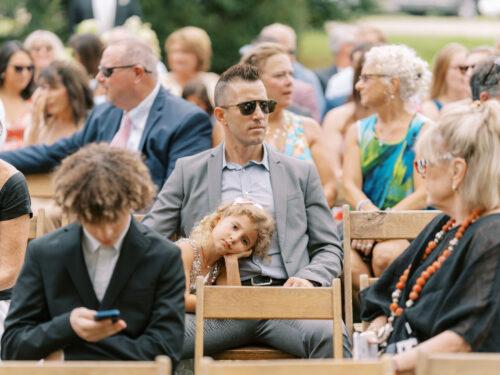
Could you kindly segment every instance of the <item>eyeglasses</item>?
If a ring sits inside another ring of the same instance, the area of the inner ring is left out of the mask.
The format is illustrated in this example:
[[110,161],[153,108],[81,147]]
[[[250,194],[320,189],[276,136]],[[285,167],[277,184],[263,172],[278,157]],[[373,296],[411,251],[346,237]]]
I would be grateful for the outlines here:
[[[99,66],[98,68],[101,73],[102,73],[104,77],[108,78],[112,75],[114,70],[117,69],[122,69],[131,68],[136,66],[139,64],[132,64],[128,65],[118,66],[108,67],[104,67],[100,65]],[[146,73],[151,73],[151,71],[145,68],[143,68]]]
[[[429,166],[433,164],[430,160],[426,159],[419,159],[414,161],[414,167],[417,173],[423,177],[426,175]],[[447,160],[451,160],[454,156],[450,153],[446,153],[446,154],[438,158],[437,161]]]
[[465,75],[469,69],[474,69],[474,65],[460,65],[452,67],[458,69],[462,75]]
[[254,100],[240,103],[234,105],[220,106],[222,108],[226,108],[237,107],[242,115],[248,116],[254,113],[256,109],[257,103],[258,103],[261,110],[264,114],[268,114],[273,112],[276,106],[277,102],[273,100]]
[[33,73],[34,69],[34,65],[26,65],[28,66],[20,65],[12,65],[14,69],[17,74],[21,74],[24,70],[26,70],[31,73]]
[[365,82],[371,79],[371,78],[384,77],[388,77],[391,75],[383,74],[377,74],[373,73],[375,74],[360,74],[359,79],[359,81]]

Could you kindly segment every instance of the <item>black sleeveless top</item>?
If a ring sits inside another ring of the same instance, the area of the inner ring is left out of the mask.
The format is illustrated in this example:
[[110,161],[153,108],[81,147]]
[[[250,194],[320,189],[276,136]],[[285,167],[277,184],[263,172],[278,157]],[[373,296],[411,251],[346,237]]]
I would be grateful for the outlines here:
[[[13,174],[0,189],[0,221],[10,220],[28,214],[32,216],[30,197],[24,176],[20,173]],[[0,300],[10,300],[11,296],[11,288],[1,291],[0,292]]]

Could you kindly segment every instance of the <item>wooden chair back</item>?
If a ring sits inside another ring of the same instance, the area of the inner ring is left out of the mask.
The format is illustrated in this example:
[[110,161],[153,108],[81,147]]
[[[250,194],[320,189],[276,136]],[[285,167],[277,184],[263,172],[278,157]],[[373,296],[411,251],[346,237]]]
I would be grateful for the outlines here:
[[171,375],[171,363],[169,358],[165,356],[159,356],[156,361],[144,362],[120,361],[69,361],[65,362],[45,361],[42,365],[38,362],[26,361],[5,361],[0,363],[0,374],[5,375]]
[[39,174],[29,174],[25,176],[29,192],[31,197],[49,198],[53,198],[54,196],[53,173],[41,173]]
[[349,205],[343,205],[343,240],[344,262],[344,302],[345,322],[348,330],[351,335],[353,330],[352,291],[351,242],[354,239],[366,239],[381,240],[404,239],[410,240],[416,238],[425,226],[440,212],[436,211],[421,210],[415,211],[350,211]]
[[417,362],[416,375],[478,375],[498,375],[500,371],[500,353],[427,353],[419,352]]
[[45,232],[44,228],[45,218],[45,213],[44,209],[39,209],[33,216],[30,220],[30,227],[29,231],[28,240],[31,240],[43,236]]
[[201,374],[200,368],[203,355],[204,329],[204,320],[209,318],[216,319],[324,319],[332,320],[333,340],[333,358],[343,358],[343,349],[341,293],[340,279],[334,279],[331,288],[299,288],[265,287],[217,286],[205,286],[203,277],[198,277],[197,284],[195,354],[195,369],[197,374]]
[[201,366],[203,375],[301,375],[305,374],[324,375],[393,375],[392,365],[389,359],[384,359],[373,361],[360,361],[328,359],[307,359],[285,360],[261,361],[215,361],[210,358],[204,357]]

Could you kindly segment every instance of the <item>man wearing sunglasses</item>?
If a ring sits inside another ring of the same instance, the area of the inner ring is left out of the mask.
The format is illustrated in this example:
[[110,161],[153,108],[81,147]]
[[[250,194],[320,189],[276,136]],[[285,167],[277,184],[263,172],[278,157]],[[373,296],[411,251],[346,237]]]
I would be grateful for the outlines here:
[[[271,242],[267,257],[263,259],[256,256],[240,260],[239,267],[242,285],[297,287],[330,286],[333,279],[340,276],[342,269],[342,249],[321,186],[314,164],[301,161],[280,154],[264,143],[269,113],[274,110],[275,102],[268,99],[265,87],[255,67],[240,64],[232,67],[222,74],[215,88],[215,116],[224,128],[225,137],[222,145],[194,156],[180,159],[159,195],[152,209],[146,216],[143,222],[168,238],[176,235],[187,237],[196,223],[207,214],[214,212],[220,204],[231,202],[238,198],[251,200],[263,206],[276,219],[276,232]],[[226,320],[217,322],[207,321],[205,335],[205,350],[210,354],[233,348],[256,343],[269,345],[299,357],[332,357],[331,321],[299,321],[281,320],[257,321]],[[193,314],[187,314],[185,340],[182,358],[193,358],[195,321]],[[348,339],[345,335],[344,355],[350,356]]]
[[114,146],[142,152],[154,183],[160,188],[173,169],[178,158],[195,154],[211,147],[211,126],[208,116],[195,106],[182,99],[172,96],[163,89],[158,81],[156,68],[157,60],[150,47],[135,39],[127,39],[109,45],[105,50],[102,57],[97,78],[106,91],[107,103],[97,106],[90,115],[83,129],[68,138],[63,139],[51,145],[36,145],[9,152],[0,153],[0,158],[7,161],[26,174],[48,172],[59,164],[62,159],[89,143],[98,142],[107,142]]

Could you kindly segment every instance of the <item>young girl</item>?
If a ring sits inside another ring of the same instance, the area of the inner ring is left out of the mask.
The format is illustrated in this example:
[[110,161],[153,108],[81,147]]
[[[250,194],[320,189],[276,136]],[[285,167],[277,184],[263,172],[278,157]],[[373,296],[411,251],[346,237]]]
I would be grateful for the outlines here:
[[[201,275],[205,277],[205,284],[214,284],[217,279],[225,273],[229,284],[239,281],[237,262],[238,258],[251,256],[252,252],[258,256],[265,257],[274,229],[274,223],[272,217],[259,205],[251,201],[238,199],[234,202],[220,206],[215,213],[210,214],[203,218],[198,225],[194,227],[189,238],[178,240],[176,244],[181,249],[186,281],[185,302],[186,312],[195,312],[196,302],[196,278]],[[233,255],[227,259],[234,262],[235,267],[225,271],[224,258],[228,255]]]

